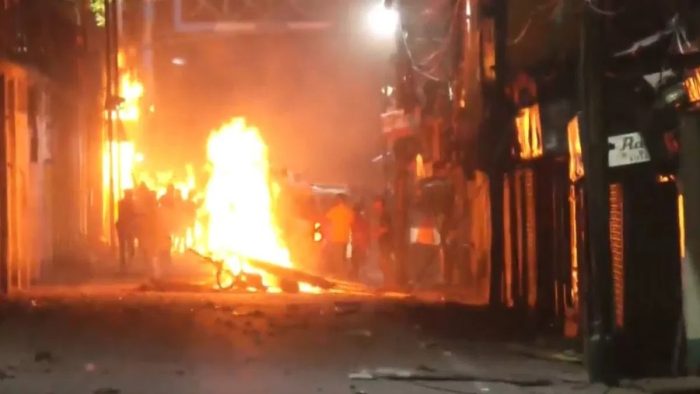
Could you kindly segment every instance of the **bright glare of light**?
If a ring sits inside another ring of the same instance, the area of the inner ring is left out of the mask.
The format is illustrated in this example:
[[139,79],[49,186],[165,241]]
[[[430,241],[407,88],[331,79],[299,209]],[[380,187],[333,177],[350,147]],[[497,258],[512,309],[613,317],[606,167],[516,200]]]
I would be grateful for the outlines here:
[[368,16],[369,27],[376,36],[383,38],[391,38],[395,33],[399,23],[399,13],[394,9],[390,8],[386,8],[383,4],[379,3],[372,8]]
[[171,60],[172,64],[179,66],[183,66],[186,64],[186,60],[183,58],[179,57],[175,57]]
[[385,96],[390,97],[394,91],[394,88],[390,85],[385,85],[381,90],[381,91]]

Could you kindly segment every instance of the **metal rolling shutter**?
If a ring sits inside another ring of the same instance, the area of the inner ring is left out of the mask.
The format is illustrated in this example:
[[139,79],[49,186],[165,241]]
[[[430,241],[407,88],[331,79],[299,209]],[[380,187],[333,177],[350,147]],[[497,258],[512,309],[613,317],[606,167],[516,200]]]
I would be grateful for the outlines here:
[[610,214],[609,221],[610,241],[612,265],[613,283],[614,309],[615,323],[618,328],[624,327],[624,226],[623,203],[623,192],[622,185],[618,184],[611,184],[609,190]]

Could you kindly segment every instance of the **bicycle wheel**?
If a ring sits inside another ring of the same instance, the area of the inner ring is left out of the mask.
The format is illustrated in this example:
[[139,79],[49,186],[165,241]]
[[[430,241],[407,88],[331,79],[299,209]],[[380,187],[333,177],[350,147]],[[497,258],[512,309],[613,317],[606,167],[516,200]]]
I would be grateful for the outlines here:
[[235,286],[237,282],[237,278],[235,274],[230,270],[223,267],[217,270],[216,277],[217,285],[220,290],[230,290]]

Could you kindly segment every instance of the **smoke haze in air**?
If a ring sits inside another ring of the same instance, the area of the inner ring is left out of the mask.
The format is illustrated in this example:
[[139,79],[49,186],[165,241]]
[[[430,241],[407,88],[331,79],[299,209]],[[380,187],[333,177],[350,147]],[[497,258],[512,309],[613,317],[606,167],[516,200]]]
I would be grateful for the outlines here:
[[[389,56],[358,43],[358,36],[340,31],[333,34],[277,35],[269,36],[209,37],[189,43],[173,43],[157,51],[156,78],[156,111],[152,141],[168,141],[168,147],[147,142],[147,156],[165,166],[185,162],[203,163],[207,135],[214,128],[234,116],[245,116],[250,123],[259,127],[270,148],[270,161],[276,166],[303,173],[308,180],[316,182],[334,182],[377,186],[381,178],[381,167],[370,160],[380,153],[380,88]],[[186,58],[186,65],[180,66],[170,63],[174,57]]]

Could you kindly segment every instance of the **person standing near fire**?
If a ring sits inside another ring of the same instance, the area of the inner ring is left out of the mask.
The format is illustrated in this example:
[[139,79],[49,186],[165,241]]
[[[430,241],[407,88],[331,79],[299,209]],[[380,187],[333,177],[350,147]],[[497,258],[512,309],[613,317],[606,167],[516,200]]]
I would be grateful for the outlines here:
[[137,226],[137,214],[132,190],[125,190],[123,198],[118,203],[118,219],[116,223],[119,247],[120,270],[122,274],[126,273],[127,269],[135,255],[135,250]]
[[433,175],[420,181],[416,193],[416,203],[411,216],[410,243],[411,256],[410,269],[410,285],[418,287],[432,287],[444,282],[445,262],[444,249],[450,228],[451,223],[449,220],[452,214],[454,202],[454,194],[448,178],[448,163],[438,161],[433,164]]
[[395,268],[393,261],[393,256],[391,222],[391,218],[388,210],[386,206],[386,200],[381,196],[377,196],[373,202],[374,224],[373,237],[376,245],[378,256],[378,265],[382,273],[384,286],[389,288],[397,283],[396,277]]
[[325,213],[326,229],[324,236],[326,240],[325,249],[325,269],[330,275],[342,276],[348,274],[347,253],[347,248],[350,241],[353,223],[355,219],[355,215],[352,209],[348,204],[346,195],[340,193],[336,198],[334,205]]
[[146,185],[142,183],[137,190],[137,197],[136,201],[138,219],[137,224],[137,235],[139,243],[139,247],[146,265],[151,271],[151,275],[153,279],[157,279],[161,276],[160,268],[157,256],[160,234],[158,200],[155,192],[149,189]]
[[351,263],[350,278],[356,281],[360,279],[360,272],[364,267],[369,253],[370,239],[370,226],[365,214],[364,205],[361,203],[357,203],[354,208],[354,218],[351,229],[351,243],[352,247],[351,252]]
[[159,255],[162,261],[166,264],[170,264],[171,260],[171,251],[173,244],[173,238],[178,232],[178,224],[182,222],[181,218],[184,214],[183,204],[182,199],[174,185],[170,184],[167,188],[166,193],[159,199],[159,222],[160,230],[158,235],[159,239]]

